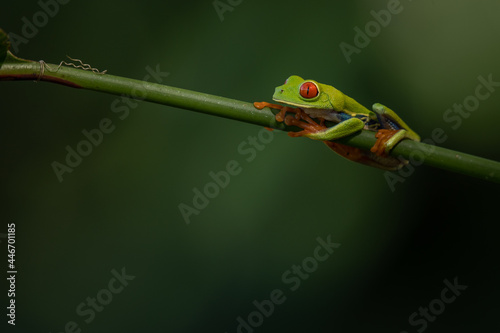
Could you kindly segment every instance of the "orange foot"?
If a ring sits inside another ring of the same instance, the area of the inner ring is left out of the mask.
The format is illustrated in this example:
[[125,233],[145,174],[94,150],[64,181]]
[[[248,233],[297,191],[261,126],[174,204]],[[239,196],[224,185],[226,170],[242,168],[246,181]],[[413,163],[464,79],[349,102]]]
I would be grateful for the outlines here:
[[377,140],[374,146],[369,150],[379,156],[385,156],[387,155],[385,151],[387,141],[393,137],[398,131],[398,130],[379,129],[375,136],[376,136]]
[[261,110],[266,107],[271,107],[269,108],[277,109],[281,110],[284,106],[278,105],[279,104],[274,104],[266,102],[254,102],[254,107],[260,110]]
[[[311,133],[315,133],[319,131],[323,130],[327,128],[324,124],[325,120],[320,118],[320,123],[319,124],[316,122],[301,109],[299,108],[294,108],[266,102],[254,102],[254,106],[258,109],[263,109],[264,107],[268,107],[280,110],[275,117],[278,122],[285,122],[286,125],[291,126],[295,126],[303,129],[303,131],[295,132],[288,132],[288,136],[295,137],[304,136]],[[295,113],[296,116],[286,115],[287,112],[291,113]]]
[[[288,132],[288,135],[292,137],[297,137],[304,136],[308,134],[315,133],[327,129],[327,128],[324,124],[325,120],[321,118],[319,124],[316,122],[301,109],[299,108],[291,108],[287,111],[295,113],[295,117],[290,115],[286,116],[284,119],[285,124],[289,126],[295,126],[304,130],[297,132]],[[280,121],[277,114],[276,119]]]
[[275,116],[277,121],[282,122],[284,118],[287,111],[291,111],[294,109],[292,108],[276,104],[274,104],[266,102],[254,102],[254,107],[260,110],[261,110],[266,107],[268,107],[274,109],[280,110],[280,112]]
[[282,122],[283,122],[286,114],[286,112],[296,112],[297,109],[286,106],[279,105],[266,102],[254,102],[254,107],[255,107],[260,110],[266,107],[268,107],[274,109],[280,110],[280,112],[275,116],[277,121]]

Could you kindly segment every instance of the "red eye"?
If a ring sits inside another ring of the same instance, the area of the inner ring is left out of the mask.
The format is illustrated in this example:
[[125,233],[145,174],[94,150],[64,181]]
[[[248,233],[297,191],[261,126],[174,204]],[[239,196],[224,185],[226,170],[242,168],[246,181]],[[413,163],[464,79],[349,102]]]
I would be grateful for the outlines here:
[[302,97],[310,99],[316,97],[318,94],[318,87],[312,82],[304,82],[300,87],[300,94]]

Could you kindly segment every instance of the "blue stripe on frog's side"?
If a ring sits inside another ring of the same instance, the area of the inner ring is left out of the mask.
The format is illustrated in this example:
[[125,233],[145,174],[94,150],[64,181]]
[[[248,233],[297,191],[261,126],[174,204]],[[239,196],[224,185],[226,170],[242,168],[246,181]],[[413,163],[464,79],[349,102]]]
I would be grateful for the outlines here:
[[337,112],[336,116],[339,122],[341,122],[355,117],[361,120],[365,123],[365,129],[375,131],[379,129],[399,130],[404,128],[401,125],[389,117],[380,115],[376,112],[377,118],[376,120],[370,118],[364,114],[356,114],[353,116],[347,113],[343,112]]
[[[378,121],[370,118],[366,115],[364,114],[357,114],[353,116],[355,117],[361,120],[365,123],[365,129],[375,131],[382,127],[383,128],[384,128],[381,122],[380,123],[380,118],[378,118]],[[346,113],[342,112],[341,111],[338,115],[338,117],[340,122],[347,120],[354,117]]]
[[352,116],[346,113],[342,112],[340,112],[338,116],[339,116],[339,120],[342,121],[348,120],[348,119],[352,118]]

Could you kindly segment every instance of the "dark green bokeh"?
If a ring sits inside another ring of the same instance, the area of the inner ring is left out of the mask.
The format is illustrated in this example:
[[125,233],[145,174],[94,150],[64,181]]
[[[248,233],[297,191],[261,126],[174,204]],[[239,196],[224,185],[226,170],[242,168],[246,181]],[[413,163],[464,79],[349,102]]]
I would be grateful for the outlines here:
[[[7,233],[7,223],[17,223],[17,331],[62,332],[71,320],[84,332],[237,332],[237,317],[247,318],[256,309],[253,302],[268,299],[275,288],[283,291],[286,299],[254,332],[417,332],[424,324],[410,325],[408,317],[441,295],[444,278],[469,287],[426,328],[430,332],[468,332],[500,329],[496,316],[498,310],[497,227],[498,185],[420,166],[391,192],[383,172],[346,161],[313,140],[290,138],[276,131],[253,159],[237,150],[248,138],[268,134],[256,126],[143,102],[128,105],[130,114],[122,120],[116,106],[126,106],[117,97],[45,83],[0,81],[2,179],[4,194],[1,233]],[[17,45],[19,57],[57,63],[69,55],[115,75],[143,79],[151,68],[171,73],[160,83],[247,101],[269,101],[275,88],[292,73],[333,85],[368,106],[378,101],[391,107],[424,138],[430,138],[435,128],[442,128],[448,137],[443,146],[499,161],[500,90],[494,92],[460,123],[444,122],[445,111],[475,93],[479,76],[500,81],[499,4],[493,1],[401,0],[400,11],[348,64],[339,46],[342,42],[353,44],[355,29],[375,20],[370,11],[379,12],[395,1],[243,1],[220,19],[211,0],[192,2],[69,1],[26,43]],[[64,162],[67,146],[74,148],[85,138],[81,131],[95,129],[103,118],[110,118],[115,129],[59,183],[50,163]],[[212,180],[209,173],[223,171],[232,159],[238,162],[242,171],[186,225],[178,204],[193,205],[194,188],[201,189]],[[318,237],[327,238],[342,245],[292,291],[281,275],[314,254]],[[122,267],[135,278],[87,323],[76,311],[79,304],[99,294]],[[22,35],[23,24],[43,9],[37,1],[2,4],[0,26],[7,32]],[[1,300],[5,310],[7,283],[3,283]],[[3,262],[7,260],[5,240],[1,239]]]

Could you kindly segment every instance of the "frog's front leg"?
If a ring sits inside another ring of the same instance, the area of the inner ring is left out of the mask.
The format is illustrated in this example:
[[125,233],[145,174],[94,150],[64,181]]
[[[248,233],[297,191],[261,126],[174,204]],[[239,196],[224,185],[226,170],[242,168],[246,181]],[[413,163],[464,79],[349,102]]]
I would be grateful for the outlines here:
[[261,110],[266,107],[269,107],[275,109],[281,110],[286,107],[281,105],[265,102],[254,102],[253,104],[255,108]]
[[285,117],[284,121],[287,126],[295,126],[303,129],[303,131],[297,132],[289,132],[288,135],[294,137],[304,136],[315,140],[326,141],[333,140],[347,136],[361,130],[365,125],[363,121],[357,118],[351,118],[341,122],[334,126],[329,128],[324,125],[325,119],[319,117],[320,123],[315,121],[300,108],[296,108],[291,112],[297,113],[295,117],[289,115]]
[[[286,106],[282,106],[282,105],[265,102],[254,102],[254,107],[255,107],[260,110],[261,110],[266,107],[268,107],[274,109],[280,110],[280,111],[277,115],[276,113],[275,119],[280,122],[283,122],[287,112],[291,112],[298,113],[299,108],[293,108]],[[297,114],[297,119],[301,118]]]
[[[264,107],[268,107],[280,110],[280,112],[276,114],[275,119],[280,122],[285,122],[286,125],[291,126],[295,126],[303,129],[303,131],[295,132],[288,132],[288,135],[294,137],[303,136],[307,136],[308,134],[317,132],[327,128],[324,124],[324,119],[321,119],[319,124],[310,118],[302,109],[298,108],[294,108],[266,102],[254,102],[254,106],[259,109],[263,109]],[[296,116],[286,115],[287,112],[296,114],[294,115]]]
[[295,126],[303,129],[303,131],[295,132],[288,132],[288,135],[292,137],[297,137],[304,136],[308,137],[313,134],[320,132],[328,128],[324,125],[325,120],[321,119],[319,124],[316,122],[300,108],[295,108],[288,111],[295,113],[295,117],[289,115],[284,118],[280,120],[276,114],[276,119],[279,121],[284,121],[286,125],[291,126]]
[[326,141],[338,139],[352,134],[360,130],[362,130],[365,125],[363,121],[357,118],[353,117],[353,118],[348,119],[341,122],[332,127],[323,129],[319,131],[305,135],[307,137],[316,140]]

